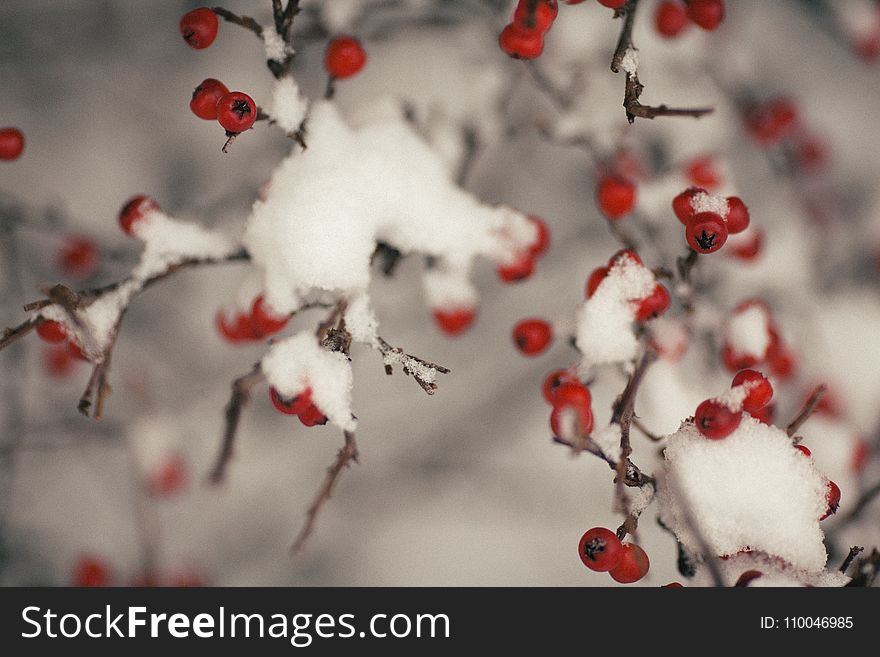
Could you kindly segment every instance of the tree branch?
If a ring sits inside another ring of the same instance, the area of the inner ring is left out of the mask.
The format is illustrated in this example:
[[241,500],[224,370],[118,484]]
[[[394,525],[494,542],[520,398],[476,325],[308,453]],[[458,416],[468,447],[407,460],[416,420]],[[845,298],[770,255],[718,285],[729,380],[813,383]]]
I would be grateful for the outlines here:
[[232,385],[232,394],[225,410],[225,426],[220,450],[215,465],[208,476],[209,482],[216,485],[223,481],[228,464],[232,457],[235,440],[240,419],[243,408],[249,403],[252,389],[257,385],[265,380],[265,375],[257,363],[251,372],[236,379]]
[[216,15],[231,23],[238,25],[250,31],[262,40],[263,36],[263,28],[252,18],[248,16],[240,16],[221,7],[215,7],[211,9]]
[[[786,428],[786,432],[789,437],[793,437],[798,430],[814,412],[822,397],[825,393],[827,388],[823,383],[816,388],[808,399],[799,413]],[[800,443],[799,439],[795,439],[795,444]]]
[[427,394],[432,395],[437,388],[436,379],[437,374],[446,374],[451,373],[449,369],[404,352],[401,348],[393,347],[381,337],[377,337],[377,348],[383,356],[385,364],[385,370],[387,375],[393,374],[393,364],[400,364],[405,375],[411,375]]
[[345,468],[352,462],[358,463],[358,451],[354,432],[344,431],[345,444],[339,451],[334,461],[328,469],[324,480],[306,514],[306,520],[290,549],[292,554],[300,553],[308,539],[312,534],[319,515],[324,505],[331,497],[338,480]]

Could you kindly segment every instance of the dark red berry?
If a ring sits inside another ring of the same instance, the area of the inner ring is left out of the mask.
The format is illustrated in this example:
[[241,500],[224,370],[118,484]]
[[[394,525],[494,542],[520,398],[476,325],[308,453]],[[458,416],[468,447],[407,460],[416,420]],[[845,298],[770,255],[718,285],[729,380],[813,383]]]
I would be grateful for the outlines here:
[[742,232],[748,228],[750,221],[750,215],[747,207],[739,197],[733,196],[727,197],[728,207],[728,213],[725,218],[727,225],[728,233],[735,234]]
[[63,377],[69,374],[73,368],[75,361],[68,351],[66,345],[56,344],[45,350],[43,354],[43,363],[45,371],[51,376],[56,377]]
[[300,412],[299,417],[301,423],[305,426],[309,427],[327,424],[328,419],[316,405],[310,404],[304,411]]
[[256,339],[250,318],[242,313],[237,313],[231,321],[227,320],[226,314],[219,310],[215,317],[215,326],[222,337],[226,340],[232,343],[239,343]]
[[594,420],[590,407],[585,407],[580,403],[559,403],[555,402],[551,413],[550,422],[551,429],[554,435],[567,438],[572,438],[569,434],[573,432],[576,436],[587,436],[593,431]]
[[841,498],[841,490],[835,482],[829,480],[827,486],[826,498],[827,504],[827,509],[824,515],[820,519],[822,521],[838,511]]
[[699,188],[714,189],[722,184],[721,175],[712,156],[706,155],[692,160],[686,167],[686,173],[691,184]]
[[335,79],[346,79],[352,77],[361,71],[367,61],[367,55],[359,40],[351,36],[342,35],[334,38],[327,45],[324,61],[325,69],[330,76]]
[[612,9],[620,9],[626,4],[626,0],[598,0],[599,4]]
[[805,446],[800,444],[793,446],[806,457],[811,457],[811,451]]
[[569,370],[555,370],[546,376],[542,386],[542,394],[545,400],[551,404],[555,403],[556,392],[560,386],[566,383],[572,383],[581,384],[575,373]]
[[586,298],[591,298],[595,293],[602,281],[607,277],[609,269],[603,266],[596,269],[591,273],[587,280],[585,294]]
[[644,550],[638,545],[631,543],[623,544],[623,552],[619,563],[609,571],[610,576],[617,582],[626,584],[635,582],[643,578],[648,572],[650,565],[648,557]]
[[16,128],[0,128],[0,161],[12,161],[18,159],[24,150],[24,136],[22,132]]
[[583,564],[591,570],[599,572],[606,572],[619,565],[624,553],[624,547],[616,534],[607,528],[595,527],[585,532],[580,539],[578,547],[578,554]]
[[683,225],[687,226],[696,214],[693,208],[692,203],[693,198],[699,193],[706,193],[706,190],[698,187],[690,187],[682,192],[673,199],[672,206],[674,212],[676,216]]
[[467,329],[473,322],[476,316],[476,308],[454,308],[450,309],[435,309],[432,314],[435,322],[438,327],[444,333],[451,336],[458,335]]
[[529,12],[530,0],[520,0],[514,12],[513,21],[520,28],[526,30],[537,30],[541,32],[545,32],[549,30],[558,13],[558,5],[556,0],[540,0],[532,5],[535,11]]
[[724,0],[687,0],[687,13],[689,18],[696,24],[703,29],[711,31],[716,29],[724,19]]
[[67,339],[67,332],[62,324],[53,320],[43,320],[38,323],[36,327],[36,334],[44,341],[50,343],[58,343]]
[[218,115],[217,110],[218,101],[229,92],[228,88],[221,82],[212,78],[204,79],[193,91],[190,107],[191,111],[198,117],[205,120],[216,120]]
[[93,274],[98,264],[98,249],[90,239],[74,236],[68,239],[58,252],[57,261],[59,270],[66,276],[77,279],[87,278]]
[[702,402],[696,409],[694,419],[696,427],[701,434],[709,439],[716,440],[726,438],[739,426],[741,418],[741,412],[732,410],[718,400],[710,399]]
[[636,188],[633,183],[621,177],[612,175],[606,175],[598,182],[596,199],[599,208],[606,217],[611,220],[617,220],[630,212],[634,208],[636,197]]
[[514,326],[512,333],[513,340],[517,348],[523,355],[532,356],[540,354],[548,348],[552,341],[553,337],[553,333],[552,326],[544,320],[534,318],[522,320]]
[[76,587],[104,587],[109,585],[111,579],[110,570],[105,561],[96,557],[90,556],[82,556],[77,561],[74,567],[71,584]]
[[621,260],[631,260],[637,264],[642,266],[643,262],[639,255],[633,249],[621,249],[609,258],[608,265],[609,269]]
[[747,393],[742,403],[742,408],[750,414],[764,407],[771,401],[773,394],[773,389],[770,381],[759,372],[751,369],[746,369],[737,373],[733,379],[731,387],[746,386]]
[[515,256],[514,260],[500,265],[496,268],[496,272],[500,280],[507,283],[518,282],[529,278],[533,274],[535,264],[534,257],[528,252],[524,252]]
[[775,405],[772,403],[764,407],[752,413],[751,412],[752,417],[767,425],[769,425],[773,423],[775,409]]
[[253,333],[255,337],[260,338],[277,333],[285,327],[289,319],[289,315],[279,315],[269,310],[265,302],[263,295],[259,295],[255,299],[252,305],[250,319]]
[[529,60],[535,59],[541,55],[544,45],[544,37],[542,32],[536,29],[532,30],[525,29],[515,24],[511,23],[504,28],[499,37],[499,44],[503,52],[513,58]]
[[725,223],[719,215],[711,212],[704,212],[695,215],[686,228],[686,238],[690,247],[699,253],[708,254],[718,251],[726,242],[728,235],[728,230]]
[[142,195],[138,195],[128,200],[119,213],[118,220],[121,227],[126,234],[133,236],[136,224],[149,215],[156,212],[162,212],[156,201],[150,197]]
[[636,314],[636,321],[643,322],[656,317],[664,313],[670,304],[670,298],[667,288],[658,282],[649,296],[641,300],[638,304]]
[[662,0],[657,6],[654,17],[654,24],[657,31],[660,35],[666,38],[675,38],[683,31],[688,24],[687,12],[685,7],[679,0]]
[[533,258],[537,258],[543,255],[549,247],[550,241],[550,230],[545,221],[534,215],[530,215],[526,218],[535,226],[537,233],[535,241],[529,247],[529,253]]
[[312,406],[311,395],[311,388],[308,388],[300,394],[290,399],[283,398],[274,387],[270,387],[270,399],[275,409],[284,414],[291,415],[298,415],[304,412]]
[[180,31],[187,44],[196,49],[203,49],[209,47],[214,41],[218,33],[219,23],[217,16],[210,8],[202,7],[186,13],[180,20]]
[[243,92],[230,92],[221,97],[218,101],[216,106],[218,123],[228,132],[236,134],[251,128],[257,119],[257,110],[256,105],[252,98]]
[[746,111],[745,120],[747,130],[758,143],[764,146],[771,146],[777,143],[787,136],[797,124],[798,118],[797,109],[793,101],[787,98],[778,98],[762,104],[752,106]]
[[752,581],[759,578],[764,574],[759,571],[755,570],[749,570],[742,573],[734,585],[736,587],[748,587]]
[[591,394],[588,388],[579,381],[570,381],[561,383],[554,392],[552,404],[555,406],[573,406],[590,410],[591,400]]

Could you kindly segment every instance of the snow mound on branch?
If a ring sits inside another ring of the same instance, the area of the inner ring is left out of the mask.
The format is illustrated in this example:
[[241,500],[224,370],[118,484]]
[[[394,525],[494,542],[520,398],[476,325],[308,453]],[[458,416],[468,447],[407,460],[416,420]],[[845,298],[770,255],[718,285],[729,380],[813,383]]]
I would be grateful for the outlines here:
[[657,282],[652,272],[629,257],[621,257],[616,261],[591,298],[587,299],[580,308],[577,317],[576,346],[582,353],[582,367],[597,364],[604,364],[629,361],[636,357],[639,343],[633,328],[637,309],[632,300],[648,297]]
[[308,109],[308,102],[302,94],[296,81],[292,77],[288,76],[275,82],[271,103],[267,111],[278,126],[288,133],[293,133],[300,129]]
[[794,448],[791,439],[779,428],[765,425],[745,413],[738,429],[724,440],[708,440],[699,433],[691,420],[685,421],[677,432],[670,436],[665,451],[665,478],[659,497],[661,504],[661,517],[687,549],[695,554],[701,553],[699,542],[683,510],[688,509],[714,556],[731,555],[744,550],[758,550],[788,562],[793,568],[814,573],[822,570],[827,559],[819,519],[826,510],[826,479],[815,469],[811,460]]
[[35,315],[62,323],[71,339],[77,343],[91,361],[98,363],[103,361],[107,349],[113,341],[120,318],[131,300],[150,279],[163,274],[173,267],[191,260],[201,260],[222,259],[232,254],[240,247],[223,234],[206,229],[198,224],[176,220],[160,212],[151,212],[134,225],[134,233],[145,245],[139,261],[128,278],[115,289],[102,295],[87,305],[77,309],[72,313],[57,305],[50,305],[38,311]]
[[[737,554],[727,559],[716,561],[723,580],[727,586],[733,586],[744,572],[751,571],[759,571],[762,575],[748,583],[749,588],[768,587],[800,587],[804,586],[823,587],[839,587],[845,585],[850,578],[836,570],[809,571],[796,568],[781,560],[760,552],[746,552]],[[708,569],[704,564],[700,564],[692,581],[693,586],[713,586],[713,582]]]
[[272,345],[261,361],[261,367],[269,383],[284,398],[292,398],[311,388],[313,401],[332,423],[346,431],[355,431],[356,421],[351,410],[351,400],[353,377],[349,360],[343,353],[330,351],[321,346],[312,332],[301,332]]
[[374,119],[354,129],[347,124],[334,104],[324,101],[313,104],[309,117],[306,150],[297,149],[281,163],[273,176],[265,201],[256,201],[243,240],[256,266],[264,271],[267,303],[280,312],[293,312],[300,306],[305,295],[316,289],[344,295],[358,295],[370,282],[370,260],[378,241],[389,243],[403,253],[420,252],[437,258],[440,267],[463,273],[469,271],[472,260],[479,254],[500,263],[509,260],[536,240],[536,229],[523,214],[505,206],[487,206],[456,185],[442,159],[417,135],[398,112],[364,112]]

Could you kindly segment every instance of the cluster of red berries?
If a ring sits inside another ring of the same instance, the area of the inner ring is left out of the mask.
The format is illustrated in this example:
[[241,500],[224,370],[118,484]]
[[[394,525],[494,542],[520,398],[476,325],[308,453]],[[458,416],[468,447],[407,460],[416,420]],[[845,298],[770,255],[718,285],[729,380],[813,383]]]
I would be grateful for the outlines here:
[[789,379],[794,375],[797,365],[796,357],[791,349],[783,340],[775,323],[768,304],[760,299],[748,299],[737,305],[733,312],[734,316],[747,312],[754,308],[758,308],[766,317],[768,337],[767,346],[763,354],[740,353],[726,340],[722,346],[722,360],[726,368],[731,372],[766,364],[772,374],[781,379]]
[[596,201],[600,210],[609,221],[616,221],[621,219],[632,211],[636,202],[636,185],[627,177],[618,173],[609,173],[601,176],[597,182],[596,193]]
[[80,280],[88,278],[94,274],[98,266],[99,260],[99,253],[97,247],[93,241],[85,237],[79,236],[70,236],[57,252],[56,259],[57,267],[62,274],[72,279]]
[[44,366],[48,374],[55,376],[65,376],[70,372],[76,362],[88,360],[79,346],[75,341],[70,339],[64,326],[59,322],[52,320],[43,320],[36,325],[36,333],[41,340],[49,344],[49,348],[44,352]]
[[503,29],[499,37],[499,45],[504,52],[513,58],[530,60],[539,57],[543,51],[545,35],[551,27],[558,14],[558,4],[556,0],[519,0],[514,12],[512,22]]
[[691,22],[703,29],[709,31],[715,30],[724,19],[725,9],[724,0],[662,0],[656,7],[654,18],[654,24],[658,33],[665,38],[676,38],[686,29]]
[[589,530],[582,535],[578,545],[578,554],[583,564],[589,569],[599,572],[608,572],[613,579],[620,583],[633,583],[643,578],[648,572],[650,564],[647,554],[641,547],[633,543],[622,543],[615,533],[606,528],[596,527]]
[[[644,322],[662,315],[670,305],[670,296],[668,291],[662,284],[657,282],[649,295],[645,297],[628,299],[634,306],[636,310],[635,317],[636,321]],[[610,258],[607,265],[597,268],[591,273],[586,282],[585,296],[588,300],[593,296],[600,285],[608,275],[609,271],[618,263],[628,260],[635,262],[638,266],[643,266],[643,262],[636,252],[628,249],[624,249],[617,252]]]
[[731,196],[726,198],[726,214],[709,211],[697,211],[693,204],[700,194],[707,194],[706,190],[698,187],[690,187],[675,197],[672,202],[672,208],[676,216],[685,227],[685,235],[688,245],[696,252],[706,254],[717,252],[725,243],[729,235],[739,233],[747,229],[750,222],[750,216],[747,207],[739,197]]
[[252,303],[248,313],[240,312],[236,313],[233,319],[229,320],[223,311],[218,311],[215,320],[216,328],[222,337],[231,343],[242,343],[252,341],[259,341],[282,330],[289,321],[289,316],[276,314],[267,307],[263,295],[258,295]]
[[288,400],[283,398],[274,387],[270,389],[270,399],[274,407],[280,412],[287,415],[297,415],[303,425],[309,427],[317,425],[323,425],[327,423],[328,419],[319,408],[312,400],[312,389],[308,388],[294,398]]
[[569,422],[568,417],[573,418],[573,432],[579,436],[586,436],[592,433],[594,422],[591,406],[591,394],[588,388],[577,378],[576,374],[569,370],[556,370],[547,375],[543,383],[542,390],[543,397],[552,407],[550,422],[551,429],[554,435],[565,438],[571,438],[564,429],[570,428],[562,424]]
[[346,35],[339,35],[331,40],[326,47],[324,59],[325,70],[332,79],[346,79],[354,76],[362,70],[367,60],[367,54],[359,40],[354,37]]
[[758,371],[746,369],[737,373],[733,379],[731,386],[734,390],[739,388],[743,396],[740,402],[715,399],[705,400],[698,406],[694,415],[695,426],[702,435],[713,440],[719,440],[727,437],[739,426],[743,411],[753,414],[758,413],[769,404],[773,396],[773,388],[768,379]]
[[8,128],[0,128],[0,161],[12,161],[18,159],[21,155],[24,149],[24,134],[17,128],[10,127]]
[[781,146],[788,163],[794,170],[806,173],[812,173],[821,169],[828,162],[828,148],[826,142],[815,132],[807,127],[802,120],[795,102],[789,97],[778,97],[759,103],[753,103],[744,109],[743,116],[746,130],[758,145],[767,148]]
[[248,95],[239,91],[230,92],[222,82],[212,78],[207,78],[198,85],[193,92],[189,107],[195,115],[204,120],[216,120],[226,131],[230,135],[236,135],[249,129],[254,125],[258,115],[258,111],[254,100]]

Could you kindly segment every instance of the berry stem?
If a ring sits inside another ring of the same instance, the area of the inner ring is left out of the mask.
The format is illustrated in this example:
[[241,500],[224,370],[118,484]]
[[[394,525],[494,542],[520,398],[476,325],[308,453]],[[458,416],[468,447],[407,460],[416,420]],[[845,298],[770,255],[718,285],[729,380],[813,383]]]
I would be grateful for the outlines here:
[[258,363],[250,373],[244,375],[234,380],[232,384],[232,394],[225,410],[226,421],[220,450],[214,467],[209,475],[209,482],[216,485],[223,481],[228,464],[232,457],[236,434],[243,409],[249,403],[252,389],[257,385],[265,381],[265,376]]
[[222,18],[226,21],[240,26],[254,33],[258,38],[262,39],[263,35],[263,28],[252,18],[248,16],[240,16],[232,12],[221,7],[213,7],[212,10],[218,17]]
[[859,555],[865,548],[858,546],[854,546],[849,549],[848,554],[843,561],[839,569],[840,572],[845,574],[855,557]]
[[[799,429],[813,413],[824,395],[827,389],[825,385],[821,383],[814,391],[805,403],[802,409],[786,428],[786,432],[789,437],[793,437]],[[796,440],[795,443],[800,442]]]

